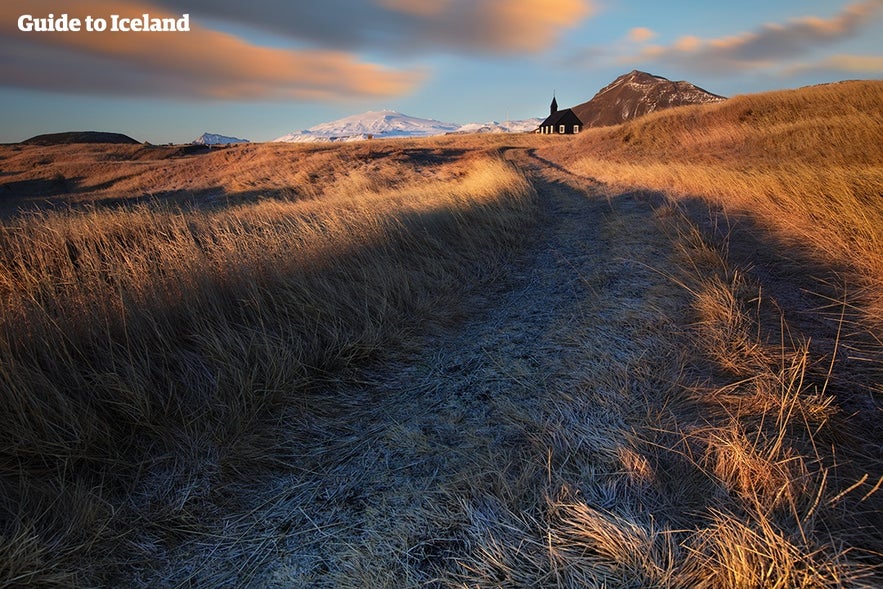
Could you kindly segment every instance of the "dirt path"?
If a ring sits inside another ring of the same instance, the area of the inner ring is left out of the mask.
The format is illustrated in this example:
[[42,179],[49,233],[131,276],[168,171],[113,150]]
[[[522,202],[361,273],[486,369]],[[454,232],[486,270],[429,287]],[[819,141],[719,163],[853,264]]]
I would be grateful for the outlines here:
[[640,502],[642,459],[630,446],[630,430],[647,416],[646,398],[677,379],[678,364],[671,329],[685,305],[683,295],[651,268],[665,264],[669,243],[656,227],[652,205],[638,194],[603,195],[602,190],[520,150],[508,155],[531,176],[540,195],[543,212],[535,240],[517,262],[512,274],[478,295],[469,315],[453,329],[438,329],[414,349],[397,352],[369,370],[328,379],[327,388],[313,394],[318,401],[287,417],[298,436],[292,462],[274,479],[254,482],[263,492],[227,520],[216,536],[190,543],[181,557],[198,563],[174,581],[184,585],[295,587],[447,586],[462,583],[553,583],[560,574],[551,555],[555,542],[549,524],[552,503],[569,495],[611,510]]

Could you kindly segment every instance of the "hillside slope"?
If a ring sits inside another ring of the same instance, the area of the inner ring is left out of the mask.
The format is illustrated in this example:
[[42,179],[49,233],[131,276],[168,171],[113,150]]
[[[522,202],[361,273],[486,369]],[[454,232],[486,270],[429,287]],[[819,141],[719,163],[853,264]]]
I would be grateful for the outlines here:
[[573,136],[479,134],[331,145],[247,144],[192,153],[140,146],[0,146],[5,172],[0,191],[8,204],[51,187],[65,192],[0,222],[0,524],[0,585],[170,587],[630,587],[744,589],[748,587],[830,587],[857,589],[883,586],[883,332],[871,310],[881,189],[881,82],[834,85],[667,111]]
[[883,81],[853,81],[782,91],[734,97],[722,103],[655,113],[620,126],[588,130],[566,145],[550,148],[547,156],[585,174],[622,185],[639,185],[676,194],[704,196],[732,211],[747,211],[760,223],[775,229],[782,239],[811,248],[817,256],[853,269],[853,285],[875,300],[874,307],[883,311],[883,205],[879,198],[883,184]]

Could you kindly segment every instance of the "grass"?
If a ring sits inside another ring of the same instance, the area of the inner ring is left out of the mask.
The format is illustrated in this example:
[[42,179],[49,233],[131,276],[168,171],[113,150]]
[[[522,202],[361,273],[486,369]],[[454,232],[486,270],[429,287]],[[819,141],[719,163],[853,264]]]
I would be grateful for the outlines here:
[[[880,82],[846,82],[840,84],[733,98],[724,103],[662,112],[616,127],[588,130],[566,146],[541,149],[546,157],[577,173],[610,183],[617,191],[643,189],[662,191],[667,199],[656,214],[675,248],[671,263],[659,270],[691,296],[693,324],[684,334],[685,365],[674,389],[660,396],[647,391],[648,420],[632,427],[649,485],[659,492],[636,499],[625,494],[615,505],[652,505],[653,496],[664,500],[649,512],[595,509],[591,501],[560,501],[570,565],[604,573],[574,583],[678,587],[867,587],[880,582],[879,483],[883,470],[878,454],[879,378],[883,352],[880,336],[883,287],[883,150],[877,138],[883,133],[883,87]],[[809,308],[790,292],[821,293],[815,308]],[[845,292],[829,288],[833,278],[849,285]],[[801,319],[798,325],[789,325],[784,314]],[[811,314],[819,320],[809,323],[800,314]]]
[[[503,462],[520,465],[521,477],[505,477],[501,489],[465,504],[462,517],[473,547],[450,586],[468,586],[788,588],[871,587],[879,584],[883,543],[879,531],[881,465],[871,430],[855,437],[853,415],[843,415],[843,403],[830,392],[825,376],[812,370],[810,363],[819,361],[804,342],[776,341],[763,318],[773,305],[759,296],[758,286],[726,256],[726,242],[716,244],[703,237],[686,214],[666,211],[660,220],[673,245],[667,279],[688,294],[692,326],[673,324],[680,303],[671,296],[656,301],[656,310],[645,307],[632,314],[611,298],[585,310],[593,314],[583,366],[576,366],[569,387],[550,395],[540,410],[519,414],[518,421],[532,442],[531,450]],[[647,268],[624,279],[638,284]],[[619,265],[607,261],[597,268],[602,273]],[[640,260],[648,253],[636,248],[629,251]],[[477,483],[462,495],[469,497],[481,487]],[[476,471],[493,470],[493,464],[481,464]]]
[[[805,341],[778,341],[769,337],[761,309],[767,303],[753,282],[727,259],[724,249],[703,239],[685,215],[678,221],[684,229],[679,235],[684,284],[694,296],[695,338],[703,355],[718,374],[711,382],[691,389],[687,407],[695,405],[699,410],[673,412],[660,428],[673,437],[659,447],[677,454],[671,459],[707,478],[717,491],[705,500],[703,522],[681,544],[688,549],[685,567],[696,586],[723,587],[819,587],[866,586],[875,575],[873,565],[881,548],[875,522],[863,521],[862,509],[879,510],[879,501],[863,474],[876,473],[880,465],[871,447],[856,439],[844,444],[843,434],[850,429],[849,418],[839,412],[843,402],[830,394],[825,373],[820,375],[808,366],[814,359]],[[840,500],[861,486],[867,506],[844,508]]]
[[[299,150],[267,145],[240,153],[244,166],[288,176],[291,193],[270,198],[233,197],[240,202],[189,208],[169,201],[31,212],[8,219],[0,229],[0,301],[0,380],[4,409],[0,426],[0,477],[3,518],[0,585],[56,586],[113,583],[113,572],[135,564],[118,548],[142,536],[145,527],[155,530],[156,543],[173,545],[176,538],[201,533],[200,519],[220,506],[225,481],[275,463],[281,436],[272,418],[279,407],[307,406],[308,392],[338,368],[373,357],[389,345],[401,345],[422,321],[442,321],[456,309],[466,286],[494,277],[534,215],[534,191],[521,174],[494,154],[439,155],[433,170],[423,170],[401,150],[379,161],[367,154],[361,165],[353,165],[345,151]],[[116,162],[119,181],[128,186],[124,170],[143,174],[138,162]],[[312,186],[300,186],[303,175],[320,174]],[[224,179],[228,186],[237,183],[237,166]],[[207,162],[171,161],[185,169]]]
[[719,104],[663,111],[621,126],[588,130],[563,157],[574,170],[618,185],[640,186],[682,196],[702,196],[734,213],[744,212],[773,231],[786,248],[810,250],[815,257],[849,270],[849,283],[862,295],[869,320],[883,316],[883,205],[880,201],[880,188],[883,183],[883,146],[878,138],[883,134],[883,81],[853,81],[794,90],[739,96]]
[[[858,434],[856,420],[873,420],[876,414],[845,414],[850,400],[835,393],[827,378],[846,370],[798,338],[782,339],[781,325],[767,319],[781,314],[752,277],[727,257],[729,242],[703,233],[684,210],[668,204],[657,212],[659,227],[669,235],[670,252],[664,278],[688,295],[690,325],[674,323],[680,304],[669,294],[632,314],[613,298],[589,309],[594,327],[587,336],[585,364],[574,367],[573,384],[549,399],[549,406],[522,420],[534,443],[534,453],[520,458],[535,475],[512,481],[495,497],[506,498],[487,515],[467,513],[467,520],[483,519],[474,541],[479,545],[465,564],[460,586],[639,587],[706,587],[738,589],[756,587],[870,587],[879,584],[883,543],[879,528],[883,504],[877,492],[882,473],[873,426]],[[591,284],[604,283],[606,262],[598,264],[599,277],[585,276]],[[651,269],[645,268],[622,279],[632,285]],[[648,251],[626,249],[636,260],[646,259]],[[642,232],[652,234],[653,223],[645,223]]]
[[[465,137],[329,146],[250,145],[182,156],[174,147],[57,148],[5,146],[0,151],[7,191],[0,237],[0,383],[0,586],[207,586],[268,583],[324,586],[850,588],[879,586],[883,577],[883,465],[880,458],[881,306],[881,84],[853,82],[731,99],[722,104],[676,109],[572,137]],[[513,254],[534,238],[539,244],[479,312],[465,307],[469,295],[512,272]],[[430,323],[455,327],[424,336]]]

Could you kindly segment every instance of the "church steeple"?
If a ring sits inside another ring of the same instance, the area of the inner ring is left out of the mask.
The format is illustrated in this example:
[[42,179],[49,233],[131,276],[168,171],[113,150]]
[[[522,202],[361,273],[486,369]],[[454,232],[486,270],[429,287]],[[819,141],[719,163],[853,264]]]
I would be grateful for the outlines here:
[[552,115],[556,113],[558,109],[558,105],[553,91],[553,98],[550,107],[550,115]]

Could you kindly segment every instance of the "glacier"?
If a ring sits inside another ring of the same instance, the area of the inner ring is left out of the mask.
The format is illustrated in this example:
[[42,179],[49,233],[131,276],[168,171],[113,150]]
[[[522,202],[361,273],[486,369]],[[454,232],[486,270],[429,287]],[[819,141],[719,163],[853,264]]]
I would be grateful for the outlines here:
[[522,121],[515,121],[461,124],[443,122],[438,120],[415,117],[391,110],[380,110],[353,115],[314,126],[307,129],[286,134],[273,140],[275,142],[290,142],[294,143],[356,141],[372,138],[389,138],[424,137],[456,133],[501,132],[531,132],[537,127],[541,119],[529,119]]

